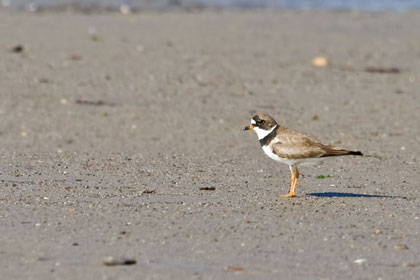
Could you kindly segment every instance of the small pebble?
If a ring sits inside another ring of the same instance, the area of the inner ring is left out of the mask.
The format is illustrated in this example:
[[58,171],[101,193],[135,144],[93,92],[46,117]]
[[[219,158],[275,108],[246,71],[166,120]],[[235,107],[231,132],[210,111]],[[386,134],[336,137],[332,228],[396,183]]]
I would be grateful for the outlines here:
[[367,259],[363,258],[359,259],[357,259],[353,262],[356,264],[360,264],[359,265],[363,264],[367,262]]
[[129,5],[123,4],[120,6],[120,10],[121,14],[122,14],[126,15],[131,14],[131,7]]
[[36,80],[38,81],[36,82],[43,83],[50,83],[50,80],[46,78],[40,78]]
[[140,194],[140,195],[149,194],[153,194],[157,192],[154,190],[145,189],[141,191]]
[[103,258],[103,264],[107,266],[126,265],[132,265],[136,264],[136,260],[134,259],[122,257],[118,257],[108,256]]
[[14,46],[11,50],[11,52],[16,53],[22,53],[24,50],[24,46],[22,45],[18,45]]
[[403,250],[407,250],[409,249],[407,245],[403,244],[398,244],[394,246],[394,249],[399,251]]
[[382,234],[383,232],[381,230],[377,229],[377,231],[376,229],[374,233],[378,235]]
[[213,191],[217,189],[214,187],[201,187],[198,189],[203,190],[209,190]]
[[229,266],[225,268],[226,271],[233,272],[240,272],[244,271],[244,268],[243,267],[239,267]]
[[71,60],[78,61],[82,60],[82,57],[79,55],[73,54],[75,55],[70,55],[69,59]]
[[322,56],[319,56],[315,57],[312,61],[312,65],[316,67],[324,67],[328,65],[328,61],[326,57]]

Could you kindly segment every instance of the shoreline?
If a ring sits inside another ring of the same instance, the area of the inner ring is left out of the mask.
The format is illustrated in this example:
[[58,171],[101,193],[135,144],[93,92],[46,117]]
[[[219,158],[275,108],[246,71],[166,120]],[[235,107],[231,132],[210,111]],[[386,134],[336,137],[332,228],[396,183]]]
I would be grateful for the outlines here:
[[261,6],[244,6],[216,5],[197,3],[174,5],[169,4],[162,6],[145,5],[144,7],[136,6],[131,6],[124,3],[109,4],[108,6],[100,6],[102,4],[80,5],[80,3],[58,4],[46,4],[42,5],[34,3],[16,6],[0,6],[0,12],[9,13],[33,13],[37,14],[52,13],[68,13],[93,15],[104,14],[116,14],[133,15],[145,13],[178,13],[183,12],[188,13],[229,12],[250,13],[259,11],[268,12],[310,12],[349,13],[393,13],[420,12],[420,5],[411,7],[376,8],[362,7],[357,8],[355,7],[309,7],[301,6],[291,7],[285,6],[281,7]]

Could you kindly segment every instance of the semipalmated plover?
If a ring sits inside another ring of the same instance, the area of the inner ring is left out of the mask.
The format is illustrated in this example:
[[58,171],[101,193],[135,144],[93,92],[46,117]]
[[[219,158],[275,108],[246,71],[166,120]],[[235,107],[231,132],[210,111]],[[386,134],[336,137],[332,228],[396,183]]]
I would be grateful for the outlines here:
[[352,151],[330,145],[325,145],[312,138],[282,126],[278,124],[271,116],[263,114],[256,114],[251,120],[251,124],[246,126],[244,130],[251,130],[255,131],[263,150],[267,156],[276,161],[289,165],[291,176],[291,185],[289,193],[281,197],[291,197],[295,196],[299,175],[298,165],[308,163],[319,161],[327,157],[350,155],[362,155],[361,151]]

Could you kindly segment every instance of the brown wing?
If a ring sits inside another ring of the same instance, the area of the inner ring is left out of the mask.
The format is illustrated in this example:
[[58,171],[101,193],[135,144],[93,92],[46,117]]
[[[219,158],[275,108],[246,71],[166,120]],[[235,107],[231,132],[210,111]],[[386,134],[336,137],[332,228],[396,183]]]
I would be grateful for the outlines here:
[[279,156],[279,157],[291,159],[312,158],[316,158],[321,157],[325,154],[324,145],[314,140],[302,135],[298,134],[290,135],[278,135],[277,138],[280,141],[277,143],[272,145],[273,152]]
[[272,145],[273,152],[279,156],[279,157],[291,159],[314,158],[337,156],[348,155],[362,155],[362,153],[358,151],[351,151],[329,145],[328,146],[321,143],[304,135],[294,132],[290,133],[286,133],[276,136],[279,142]]

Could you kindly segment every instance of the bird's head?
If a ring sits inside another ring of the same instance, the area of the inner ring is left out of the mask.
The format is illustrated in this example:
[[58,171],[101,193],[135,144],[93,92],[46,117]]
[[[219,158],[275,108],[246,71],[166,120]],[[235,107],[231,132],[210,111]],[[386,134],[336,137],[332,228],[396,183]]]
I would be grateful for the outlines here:
[[255,131],[258,136],[259,140],[263,138],[267,135],[274,129],[277,124],[277,123],[271,116],[264,114],[256,114],[251,120],[251,124],[245,127],[244,130],[251,130]]

